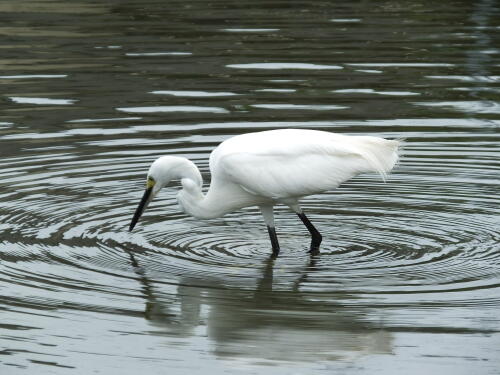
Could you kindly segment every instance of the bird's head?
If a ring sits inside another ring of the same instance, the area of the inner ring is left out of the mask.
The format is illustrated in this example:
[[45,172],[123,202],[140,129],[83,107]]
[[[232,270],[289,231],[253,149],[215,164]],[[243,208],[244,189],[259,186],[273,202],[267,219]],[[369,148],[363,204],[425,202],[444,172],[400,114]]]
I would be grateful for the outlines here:
[[135,212],[129,227],[130,232],[135,226],[148,205],[161,189],[169,184],[171,180],[176,179],[182,171],[183,165],[187,159],[173,156],[163,156],[154,161],[150,167],[147,175],[146,184],[146,189],[140,202]]

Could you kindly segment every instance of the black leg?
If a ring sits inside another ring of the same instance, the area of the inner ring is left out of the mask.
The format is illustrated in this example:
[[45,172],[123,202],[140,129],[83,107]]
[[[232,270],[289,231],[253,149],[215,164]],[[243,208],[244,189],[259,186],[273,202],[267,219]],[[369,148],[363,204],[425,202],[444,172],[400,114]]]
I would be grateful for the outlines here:
[[319,247],[321,243],[322,239],[322,235],[319,232],[310,221],[304,213],[299,213],[297,214],[310,233],[312,238],[311,239],[310,251],[308,251],[312,254],[318,254],[319,252]]
[[272,257],[274,257],[274,258],[278,256],[280,250],[279,245],[278,239],[277,237],[275,228],[270,226],[267,226],[268,231],[270,238],[272,246]]

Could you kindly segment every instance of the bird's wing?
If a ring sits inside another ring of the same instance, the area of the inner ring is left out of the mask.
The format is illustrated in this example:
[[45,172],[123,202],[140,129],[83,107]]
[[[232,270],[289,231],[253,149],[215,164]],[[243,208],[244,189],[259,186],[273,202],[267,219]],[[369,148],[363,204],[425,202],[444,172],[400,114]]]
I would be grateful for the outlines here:
[[214,168],[212,172],[222,180],[238,184],[244,189],[254,194],[274,199],[281,199],[304,196],[332,189],[352,177],[363,172],[373,171],[383,174],[392,168],[397,159],[397,141],[389,141],[381,138],[345,136],[331,133],[299,130],[254,133],[232,138],[213,155]]
[[291,158],[273,155],[257,155],[242,153],[225,156],[222,160],[226,175],[230,181],[238,184],[245,190],[253,194],[275,199],[281,199],[308,195],[335,188],[341,183],[355,175],[350,168],[345,168],[348,162],[339,158],[332,157],[326,160],[324,156],[317,154],[311,154],[295,156]]
[[360,155],[347,147],[331,144],[327,147],[321,143],[297,142],[284,147],[273,147],[266,151],[261,148],[258,152],[236,151],[224,155],[218,159],[218,172],[224,179],[237,184],[247,191],[253,194],[273,199],[283,199],[308,195],[332,189],[357,174],[361,172],[366,163]]

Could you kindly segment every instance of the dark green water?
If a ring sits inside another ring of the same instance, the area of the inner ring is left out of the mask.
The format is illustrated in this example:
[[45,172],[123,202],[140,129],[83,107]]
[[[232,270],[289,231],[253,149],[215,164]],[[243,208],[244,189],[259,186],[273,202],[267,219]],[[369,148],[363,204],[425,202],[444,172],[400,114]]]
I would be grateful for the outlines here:
[[[208,1],[2,1],[0,12],[0,374],[259,374],[500,374],[500,145],[500,4],[493,0],[465,1]],[[182,215],[175,203],[175,187],[166,190],[152,204],[133,233],[126,231],[143,189],[146,171],[154,158],[167,153],[191,158],[200,168],[208,185],[208,154],[217,144],[235,134],[287,127],[318,129],[350,134],[366,134],[406,139],[405,155],[386,184],[373,175],[358,176],[335,191],[305,199],[303,205],[324,236],[321,256],[309,258],[307,233],[295,215],[279,207],[276,220],[283,253],[275,262],[269,260],[270,244],[260,212],[252,207],[216,220],[200,221]]]

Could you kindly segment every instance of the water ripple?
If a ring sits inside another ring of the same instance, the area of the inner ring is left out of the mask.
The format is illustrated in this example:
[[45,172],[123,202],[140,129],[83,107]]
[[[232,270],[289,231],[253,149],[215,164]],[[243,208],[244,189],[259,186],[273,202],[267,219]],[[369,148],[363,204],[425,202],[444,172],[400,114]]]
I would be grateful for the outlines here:
[[[495,197],[487,194],[498,187],[498,181],[491,180],[495,172],[486,162],[483,166],[477,156],[482,147],[487,153],[494,145],[486,142],[475,147],[476,154],[463,158],[469,147],[464,143],[456,142],[440,152],[439,164],[429,163],[440,144],[408,143],[402,167],[387,184],[381,184],[372,176],[359,177],[334,192],[304,199],[304,207],[324,236],[323,248],[313,276],[300,287],[306,290],[334,291],[339,283],[361,293],[429,293],[495,287],[497,283],[499,229],[496,223],[497,207]],[[17,245],[12,249],[13,242],[4,242],[0,256],[51,263],[55,261],[98,272],[120,274],[128,270],[129,254],[140,256],[150,272],[161,279],[189,277],[194,280],[214,279],[224,286],[228,280],[244,280],[254,273],[254,265],[270,255],[270,245],[259,211],[249,208],[217,220],[199,221],[184,216],[176,206],[174,189],[168,189],[153,203],[134,233],[127,233],[126,229],[141,193],[144,174],[153,157],[129,156],[126,163],[109,153],[101,153],[97,158],[81,158],[56,150],[37,161],[20,159],[13,175],[6,179],[19,196],[4,205],[3,226],[6,239],[21,237],[26,245]],[[307,258],[308,235],[294,214],[281,207],[277,213],[277,226],[283,252],[278,261],[286,269],[300,267]],[[198,136],[199,145],[191,143],[193,153],[199,146],[201,153],[190,154],[206,174],[206,149]],[[185,142],[180,142],[170,153],[186,153]],[[112,145],[111,140],[101,142],[99,147]],[[9,273],[8,278],[19,279],[26,278]],[[445,183],[447,174],[452,184]],[[40,168],[49,162],[50,168]],[[38,244],[35,254],[33,244]]]

